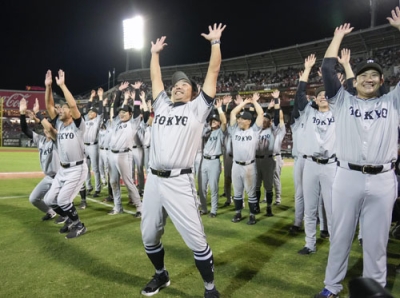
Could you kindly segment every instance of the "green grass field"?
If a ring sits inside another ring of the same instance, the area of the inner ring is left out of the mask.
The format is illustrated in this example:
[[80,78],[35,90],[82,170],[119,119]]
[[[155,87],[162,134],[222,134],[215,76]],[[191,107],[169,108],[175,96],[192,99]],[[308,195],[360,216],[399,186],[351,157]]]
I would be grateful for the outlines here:
[[[102,190],[102,197],[97,200],[90,198],[87,209],[78,212],[88,229],[87,235],[67,241],[58,231],[61,226],[50,222],[41,222],[42,214],[28,202],[28,195],[40,179],[35,179],[0,180],[0,221],[1,231],[0,244],[2,255],[0,263],[0,297],[141,297],[140,291],[155,272],[143,249],[140,231],[140,220],[127,213],[115,216],[106,215],[112,206],[99,203],[106,195],[106,191]],[[202,217],[208,241],[214,253],[216,285],[223,297],[311,297],[322,289],[329,246],[329,240],[317,239],[317,253],[307,256],[298,255],[297,251],[304,246],[304,234],[293,237],[288,234],[294,215],[292,167],[283,167],[282,178],[282,205],[273,208],[274,217],[266,217],[261,214],[257,215],[257,225],[247,226],[248,208],[243,211],[245,219],[239,223],[232,223],[233,207],[219,208],[217,218]],[[154,297],[202,297],[204,291],[201,278],[195,266],[192,253],[186,246],[170,221],[168,221],[163,239],[166,255],[166,267],[170,274],[172,284]],[[37,150],[27,149],[17,153],[6,152],[3,147],[0,151],[0,172],[19,172],[40,171]],[[388,249],[388,289],[394,297],[400,297],[400,274],[396,275],[395,268],[400,262],[400,240],[390,239]],[[362,249],[355,238],[350,256],[348,272],[341,297],[348,297],[347,285],[350,279],[362,275]],[[127,192],[123,187],[124,210],[135,211],[128,204]],[[220,194],[224,191],[220,179]],[[219,203],[223,205],[225,198],[221,197]],[[74,203],[79,204],[79,196]],[[265,203],[262,208],[265,213]]]

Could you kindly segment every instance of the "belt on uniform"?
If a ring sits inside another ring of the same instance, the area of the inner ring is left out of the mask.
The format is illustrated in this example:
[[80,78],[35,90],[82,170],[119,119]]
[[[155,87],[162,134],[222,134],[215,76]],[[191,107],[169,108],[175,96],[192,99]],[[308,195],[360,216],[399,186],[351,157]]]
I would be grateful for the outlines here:
[[265,155],[256,155],[256,158],[261,159],[265,157]]
[[142,147],[140,146],[136,145],[131,147],[133,148],[133,149]]
[[303,155],[303,158],[308,159],[306,158],[310,158],[310,159],[318,164],[324,164],[333,163],[337,161],[336,157],[334,154],[332,157],[328,158],[320,158],[313,156],[311,156]]
[[61,163],[60,161],[60,165],[64,168],[74,167],[72,166],[74,166],[83,164],[84,160],[79,160],[81,161],[66,163]]
[[[150,168],[153,175],[157,175],[155,176],[166,178],[171,177],[171,174],[175,174],[174,171],[170,170],[156,170],[152,168]],[[182,169],[177,171],[179,172],[176,172],[177,175],[173,175],[176,176],[184,174],[188,174],[192,173],[192,169],[190,168],[186,169]]]
[[84,145],[94,145],[99,143],[97,141],[95,142],[84,143]]
[[233,154],[228,154],[229,156],[233,158]]
[[149,146],[143,146],[145,149],[150,148],[150,144]]
[[203,158],[205,159],[212,160],[217,159],[221,156],[220,155],[208,156],[204,155]]
[[101,150],[108,150],[108,148],[102,147],[98,148]]
[[373,175],[386,172],[394,169],[395,168],[395,164],[394,162],[386,164],[380,165],[359,165],[346,162],[342,161],[337,161],[337,165],[340,167],[345,168],[352,170],[361,172],[364,174],[373,174]]
[[279,156],[281,154],[279,153],[277,154],[272,154],[267,157],[270,157]]
[[116,150],[111,149],[111,152],[116,153],[122,153],[130,151],[130,149],[128,148],[124,149]]
[[250,160],[252,161],[243,161],[245,162],[241,161],[235,161],[236,164],[243,165],[248,165],[254,163],[255,160]]

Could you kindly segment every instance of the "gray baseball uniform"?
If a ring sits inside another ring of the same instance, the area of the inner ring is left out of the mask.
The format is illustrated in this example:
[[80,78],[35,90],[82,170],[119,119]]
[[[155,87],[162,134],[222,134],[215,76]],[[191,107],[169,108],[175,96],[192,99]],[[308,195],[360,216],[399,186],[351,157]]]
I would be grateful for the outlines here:
[[224,191],[226,199],[225,206],[229,205],[231,204],[232,196],[232,173],[233,159],[232,140],[231,131],[229,128],[230,124],[228,120],[224,141],[223,154],[224,176]]
[[[307,141],[302,142],[301,147],[297,147],[299,151],[304,153],[305,162],[303,172],[304,213],[305,233],[306,247],[313,251],[316,251],[316,228],[320,194],[322,197],[327,217],[328,231],[331,223],[331,213],[332,199],[331,195],[332,189],[332,184],[336,171],[335,124],[335,119],[332,114],[332,111],[321,112],[314,108],[309,102],[304,109],[304,136],[307,136]],[[299,107],[300,112],[303,109]]]
[[29,202],[34,206],[43,212],[51,215],[51,217],[54,217],[55,213],[49,206],[47,206],[43,200],[44,197],[50,188],[54,178],[60,166],[60,163],[55,143],[51,140],[47,140],[45,136],[37,134],[37,133],[30,130],[27,125],[25,115],[20,115],[21,130],[29,137],[32,138],[34,145],[38,148],[39,154],[39,159],[41,168],[45,176],[36,186],[31,193],[29,197]]
[[[144,189],[144,153],[143,146],[140,139],[139,134],[140,126],[143,121],[141,115],[132,122],[133,126],[132,125],[133,138],[132,149],[130,152],[132,156],[132,177],[136,177],[137,173],[138,188],[139,194],[142,194]],[[133,180],[136,181],[136,179]]]
[[331,109],[335,115],[338,167],[332,189],[332,212],[331,241],[325,280],[326,288],[335,294],[343,288],[340,283],[346,275],[348,258],[359,215],[363,239],[363,277],[373,278],[384,287],[386,285],[387,259],[386,251],[393,207],[397,194],[397,181],[393,168],[397,157],[398,143],[398,129],[400,109],[400,85],[398,82],[395,89],[380,97],[366,100],[357,98],[341,88],[335,96],[329,99]]
[[110,137],[107,134],[107,128],[106,124],[105,124],[101,126],[98,135],[99,159],[99,166],[100,178],[103,185],[103,186],[107,186],[108,168],[107,153],[109,140],[106,139]]
[[258,124],[253,124],[249,129],[245,130],[240,129],[236,123],[235,125],[230,127],[232,135],[233,161],[232,172],[232,181],[234,192],[235,211],[239,213],[243,206],[243,201],[244,189],[248,196],[248,200],[250,212],[253,215],[257,213],[257,199],[256,192],[257,172],[256,163],[255,165],[256,151],[259,140],[259,134],[262,128],[256,125]]
[[200,194],[201,202],[206,201],[207,195],[207,190],[209,185],[211,195],[211,213],[215,215],[217,214],[219,196],[218,192],[219,188],[219,180],[221,172],[221,164],[220,157],[222,154],[222,149],[224,137],[224,133],[221,128],[217,128],[219,129],[212,130],[205,144],[203,151],[203,159],[201,169],[202,180],[201,178],[202,185]]
[[50,189],[44,199],[47,206],[54,207],[59,206],[64,212],[65,210],[72,221],[76,221],[76,210],[73,215],[69,213],[73,205],[73,201],[79,192],[87,176],[88,171],[84,149],[83,135],[86,127],[82,117],[74,120],[69,125],[65,126],[63,122],[57,118],[55,126],[57,131],[57,149],[60,161],[60,166]]
[[137,132],[137,128],[141,120],[140,117],[134,118],[132,117],[127,121],[123,123],[117,115],[112,122],[112,133],[110,138],[109,149],[110,153],[109,158],[110,182],[112,187],[114,202],[114,211],[118,213],[123,212],[119,180],[122,178],[128,191],[129,196],[133,201],[137,212],[141,212],[142,205],[138,190],[133,182],[132,173],[132,166],[133,156],[130,152],[132,149],[134,140],[133,137]]
[[86,127],[83,139],[85,147],[85,154],[87,159],[88,171],[88,176],[86,180],[86,187],[89,191],[93,189],[91,181],[91,169],[93,170],[95,179],[95,190],[98,194],[101,190],[101,183],[99,165],[99,157],[98,134],[99,130],[103,120],[102,109],[100,110],[95,118],[91,119],[86,114],[84,117]]
[[275,201],[278,205],[281,201],[281,188],[282,190],[281,181],[281,174],[283,163],[283,161],[281,153],[282,143],[284,138],[286,134],[286,127],[283,123],[283,125],[279,124],[279,125],[273,128],[275,133],[275,137],[273,151],[272,156],[273,154],[273,159],[275,160],[274,179],[275,197]]

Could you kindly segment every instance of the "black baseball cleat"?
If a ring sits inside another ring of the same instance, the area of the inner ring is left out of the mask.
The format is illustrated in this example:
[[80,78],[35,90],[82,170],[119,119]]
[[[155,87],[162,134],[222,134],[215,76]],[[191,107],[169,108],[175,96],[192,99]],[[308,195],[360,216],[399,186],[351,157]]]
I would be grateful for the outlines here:
[[136,218],[141,218],[142,216],[141,212],[137,211],[139,212],[136,212],[133,216]]
[[272,209],[269,205],[266,209],[266,214],[264,214],[268,217],[272,217],[273,216]]
[[334,298],[339,297],[338,295],[334,294],[325,288],[321,291],[321,292],[315,295],[314,298]]
[[78,208],[82,210],[86,209],[87,207],[87,205],[86,200],[82,200]]
[[250,214],[249,219],[247,223],[248,225],[252,225],[256,224],[256,222],[255,215],[251,215]]
[[72,226],[73,225],[71,220],[67,217],[66,221],[65,221],[64,225],[59,231],[60,234],[67,233],[69,232]]
[[238,213],[236,213],[234,217],[233,217],[231,221],[235,223],[236,223],[242,220],[242,217],[240,212]]
[[91,194],[89,193],[93,191],[93,188],[88,189],[90,188],[88,188],[86,191],[86,194]]
[[209,215],[210,218],[215,218],[216,216],[216,214],[211,212]]
[[68,239],[76,238],[86,233],[87,230],[83,223],[78,223],[77,225],[73,225],[70,229],[69,233],[67,234],[65,238]]
[[170,281],[168,273],[165,269],[162,273],[158,274],[156,273],[147,285],[142,289],[141,294],[145,296],[152,296],[158,293],[162,288],[167,287],[170,285]]
[[220,297],[220,293],[217,291],[215,287],[211,290],[205,290],[204,297],[205,298],[218,298]]
[[56,224],[62,224],[66,222],[68,218],[67,216],[64,217],[60,216],[53,222]]
[[298,254],[303,255],[308,255],[316,252],[314,251],[316,250],[313,250],[307,247],[305,247],[298,251]]
[[231,202],[227,201],[226,201],[222,207],[227,207],[231,205]]
[[93,193],[93,198],[101,197],[100,196],[100,191],[95,191],[94,195]]
[[301,231],[300,227],[294,225],[292,226],[291,226],[289,230],[289,234],[294,236],[301,232]]
[[42,217],[42,221],[47,221],[54,218],[57,214],[56,213],[50,214],[52,213],[46,213],[46,215]]
[[326,230],[321,230],[320,233],[320,238],[325,239],[329,238],[330,236],[328,231]]
[[111,197],[113,196],[109,196],[105,198],[104,197],[103,202],[112,202],[115,200]]

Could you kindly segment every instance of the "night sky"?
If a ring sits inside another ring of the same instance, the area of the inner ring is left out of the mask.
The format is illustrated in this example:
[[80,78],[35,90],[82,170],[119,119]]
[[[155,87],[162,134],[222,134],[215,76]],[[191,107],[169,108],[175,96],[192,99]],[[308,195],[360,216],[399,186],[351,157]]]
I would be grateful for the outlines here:
[[[161,65],[166,66],[195,63],[208,61],[210,52],[210,44],[199,34],[208,32],[208,25],[215,23],[222,23],[227,25],[222,37],[222,53],[223,59],[266,51],[331,37],[336,26],[349,21],[358,30],[371,27],[370,0],[330,0],[242,1],[212,1],[142,0],[138,1],[118,0],[79,0],[25,1],[2,1],[0,22],[2,42],[0,60],[0,89],[24,90],[26,85],[44,86],[44,77],[47,69],[51,69],[54,75],[61,67],[66,73],[66,84],[74,95],[87,93],[101,86],[106,90],[108,86],[108,72],[115,68],[116,77],[126,69],[126,53],[123,48],[122,20],[141,14],[145,20],[145,30],[144,67],[148,68],[150,56],[150,41],[166,34],[168,45],[161,54]],[[392,9],[399,4],[398,0],[375,0],[377,3],[375,25],[388,24],[386,19]],[[141,68],[140,51],[130,53],[130,69]],[[54,91],[61,93],[54,80]]]

